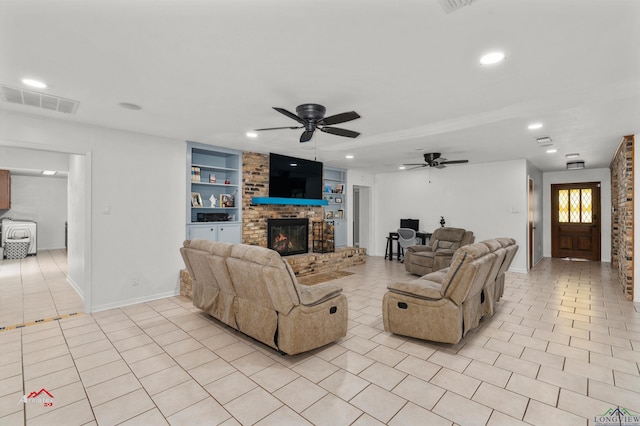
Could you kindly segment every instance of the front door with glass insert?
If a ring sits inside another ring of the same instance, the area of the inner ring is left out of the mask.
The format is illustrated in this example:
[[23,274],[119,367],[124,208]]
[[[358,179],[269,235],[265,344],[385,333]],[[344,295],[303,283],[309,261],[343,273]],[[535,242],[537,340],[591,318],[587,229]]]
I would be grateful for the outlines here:
[[600,246],[601,233],[600,228],[600,182],[589,182],[587,183],[559,184],[551,184],[552,234],[552,257],[559,257],[579,258],[598,261],[601,259]]

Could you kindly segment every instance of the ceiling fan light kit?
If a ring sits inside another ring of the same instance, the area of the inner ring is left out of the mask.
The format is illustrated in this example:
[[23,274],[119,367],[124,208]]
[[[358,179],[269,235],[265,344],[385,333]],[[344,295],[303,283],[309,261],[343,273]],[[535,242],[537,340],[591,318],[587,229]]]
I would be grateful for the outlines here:
[[354,138],[358,137],[361,133],[353,131],[329,126],[354,120],[361,117],[354,111],[347,112],[325,117],[326,108],[322,105],[311,103],[299,105],[296,109],[297,115],[283,108],[273,107],[276,111],[298,122],[300,126],[279,127],[255,129],[255,131],[260,131],[282,129],[305,129],[300,137],[300,143],[308,142],[312,137],[316,129],[326,133],[345,137]]

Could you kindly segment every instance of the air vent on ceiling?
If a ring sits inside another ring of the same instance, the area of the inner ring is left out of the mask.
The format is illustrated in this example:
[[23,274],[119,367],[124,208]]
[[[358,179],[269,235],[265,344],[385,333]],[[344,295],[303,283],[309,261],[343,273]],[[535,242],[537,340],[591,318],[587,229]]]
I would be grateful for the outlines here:
[[538,144],[542,147],[546,147],[552,145],[553,145],[552,139],[551,138],[547,136],[548,137],[542,137],[536,138]]
[[584,169],[585,167],[585,162],[583,161],[573,161],[571,162],[567,162],[566,164],[567,170],[575,170]]
[[75,114],[75,113],[80,102],[73,100],[36,92],[5,86],[3,84],[1,93],[3,100],[8,102],[37,107],[64,113]]
[[461,7],[470,5],[474,0],[438,0],[441,6],[447,14],[453,12]]

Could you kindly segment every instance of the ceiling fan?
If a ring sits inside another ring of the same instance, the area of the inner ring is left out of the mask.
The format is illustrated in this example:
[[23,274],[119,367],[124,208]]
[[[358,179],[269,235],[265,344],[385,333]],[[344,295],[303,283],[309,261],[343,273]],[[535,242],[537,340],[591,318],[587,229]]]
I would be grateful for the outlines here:
[[447,161],[446,158],[442,158],[440,153],[425,153],[424,156],[425,163],[416,163],[404,164],[404,166],[416,166],[413,168],[422,167],[426,167],[445,168],[447,164],[457,164],[468,163],[468,160],[455,160]]
[[255,129],[255,131],[260,131],[282,129],[305,129],[300,138],[300,142],[308,142],[312,137],[315,130],[318,129],[323,132],[345,137],[356,138],[361,133],[345,129],[333,127],[327,127],[332,125],[351,121],[361,117],[353,111],[338,114],[327,117],[324,117],[326,110],[324,106],[317,104],[310,103],[299,105],[296,109],[296,115],[283,108],[273,107],[276,111],[298,122],[302,126],[279,127]]

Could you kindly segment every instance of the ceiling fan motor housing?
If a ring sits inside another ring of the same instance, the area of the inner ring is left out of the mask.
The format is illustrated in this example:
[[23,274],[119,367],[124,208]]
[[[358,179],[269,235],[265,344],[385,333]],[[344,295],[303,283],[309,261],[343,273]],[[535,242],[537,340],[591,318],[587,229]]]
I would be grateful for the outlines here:
[[431,165],[432,164],[436,162],[436,160],[440,158],[441,157],[441,153],[425,153],[424,156],[425,162],[426,162]]
[[297,115],[301,118],[307,120],[314,120],[318,121],[324,118],[326,110],[324,106],[317,104],[303,104],[296,107]]

